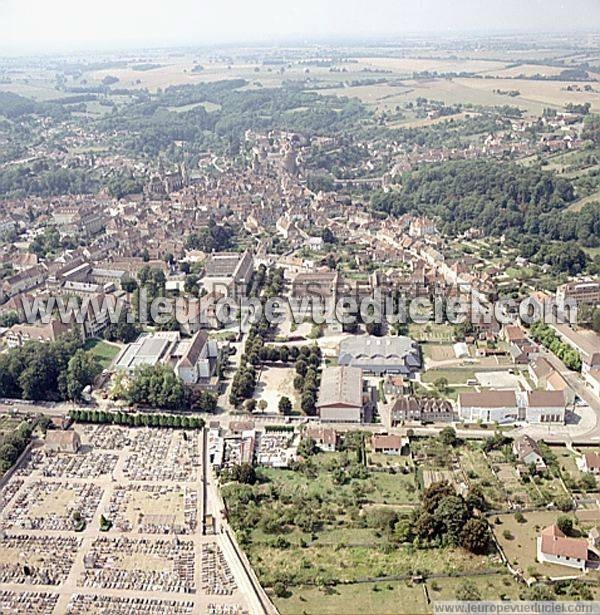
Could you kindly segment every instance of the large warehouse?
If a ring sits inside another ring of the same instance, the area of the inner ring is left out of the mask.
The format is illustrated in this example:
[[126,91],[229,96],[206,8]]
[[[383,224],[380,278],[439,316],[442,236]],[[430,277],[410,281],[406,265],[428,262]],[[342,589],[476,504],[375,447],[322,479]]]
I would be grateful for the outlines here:
[[410,377],[421,368],[421,353],[418,343],[405,336],[394,336],[378,337],[365,335],[367,336],[349,336],[340,342],[338,364],[362,368],[364,372],[378,375],[385,374],[402,374]]

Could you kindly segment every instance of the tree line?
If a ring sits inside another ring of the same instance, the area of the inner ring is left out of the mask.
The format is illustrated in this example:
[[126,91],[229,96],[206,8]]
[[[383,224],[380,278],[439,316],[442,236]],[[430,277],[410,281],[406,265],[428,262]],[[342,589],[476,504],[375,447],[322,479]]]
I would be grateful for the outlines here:
[[144,413],[112,412],[82,409],[75,409],[69,412],[71,418],[77,422],[86,423],[109,424],[121,425],[133,427],[154,427],[171,428],[194,429],[202,429],[205,424],[203,418],[192,416],[185,416],[174,414]]

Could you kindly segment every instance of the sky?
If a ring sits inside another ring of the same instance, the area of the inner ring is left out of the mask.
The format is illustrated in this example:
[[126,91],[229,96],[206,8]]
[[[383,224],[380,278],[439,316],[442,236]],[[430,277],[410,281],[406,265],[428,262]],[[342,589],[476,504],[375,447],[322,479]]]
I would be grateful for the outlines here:
[[368,36],[389,36],[423,32],[494,32],[506,30],[561,31],[600,29],[600,0],[302,0],[95,0],[0,0],[0,48],[51,50],[73,47],[106,47],[116,44],[162,43],[203,44],[239,42],[262,42],[271,40],[341,38]]

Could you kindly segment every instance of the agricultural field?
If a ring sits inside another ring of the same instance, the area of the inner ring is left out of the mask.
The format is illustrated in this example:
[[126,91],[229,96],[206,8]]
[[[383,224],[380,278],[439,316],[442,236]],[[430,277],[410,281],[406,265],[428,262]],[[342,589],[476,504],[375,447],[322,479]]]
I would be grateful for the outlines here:
[[411,75],[415,72],[436,71],[439,73],[452,72],[467,72],[480,73],[503,69],[505,68],[505,63],[489,60],[481,60],[445,59],[434,58],[430,59],[418,58],[400,58],[378,57],[360,58],[359,64],[368,67],[388,70],[400,75]]
[[[493,78],[480,79],[472,78],[444,78],[410,79],[403,80],[400,90],[385,83],[368,86],[336,88],[322,90],[321,93],[357,97],[366,104],[375,107],[379,110],[393,110],[396,106],[415,101],[419,98],[441,101],[447,104],[467,104],[487,106],[497,106],[510,105],[518,107],[531,114],[540,115],[546,107],[561,109],[568,103],[579,104],[590,101],[593,110],[600,110],[600,92],[588,92],[566,91],[569,82],[519,79]],[[517,90],[519,95],[512,97],[498,92]]]

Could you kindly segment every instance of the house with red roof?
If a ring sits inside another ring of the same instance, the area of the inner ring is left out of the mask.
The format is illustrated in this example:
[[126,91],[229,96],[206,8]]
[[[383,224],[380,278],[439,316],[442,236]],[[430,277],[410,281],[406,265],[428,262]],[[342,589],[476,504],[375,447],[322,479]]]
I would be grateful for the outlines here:
[[539,562],[555,564],[572,567],[584,571],[591,560],[592,556],[589,551],[590,545],[589,541],[584,538],[575,538],[567,537],[555,524],[543,529],[540,535],[537,539],[537,558]]

